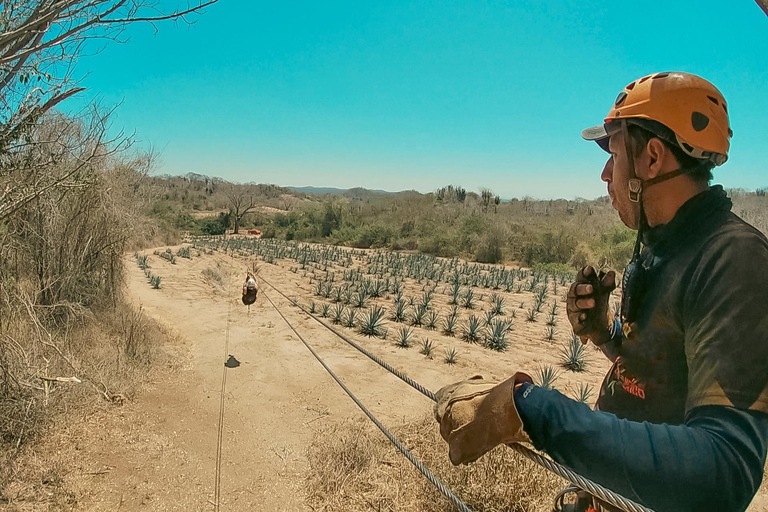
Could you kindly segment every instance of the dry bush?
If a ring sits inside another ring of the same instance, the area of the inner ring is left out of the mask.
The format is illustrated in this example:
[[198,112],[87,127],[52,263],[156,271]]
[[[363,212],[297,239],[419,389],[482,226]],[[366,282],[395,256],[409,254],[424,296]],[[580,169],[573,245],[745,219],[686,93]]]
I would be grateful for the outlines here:
[[[399,452],[374,426],[361,420],[333,426],[319,432],[308,450],[308,457],[311,470],[306,482],[309,505],[315,510],[354,511],[366,510],[385,511],[413,511],[442,512],[453,511],[454,507]],[[430,470],[473,510],[480,512],[523,512],[550,512],[555,495],[567,485],[565,481],[544,471],[531,462],[505,447],[494,449],[476,462],[466,466],[455,467],[449,462],[447,446],[440,436],[434,420],[430,417],[421,421],[407,424],[393,432]]]
[[[47,430],[105,406],[132,398],[151,375],[153,364],[167,357],[160,349],[167,334],[159,324],[131,306],[121,303],[116,307],[90,315],[55,331],[49,331],[30,317],[25,323],[21,318],[6,326],[0,337],[0,505],[3,499],[37,503],[42,501],[57,509],[73,497],[59,485],[66,470],[62,467],[48,467],[43,460],[31,467],[29,461],[34,459],[35,443]],[[46,382],[40,377],[68,377],[77,376],[82,383]]]
[[202,272],[203,279],[215,288],[220,288],[222,289],[226,287],[227,277],[226,273],[221,267],[218,262],[215,267],[211,266],[206,267]]

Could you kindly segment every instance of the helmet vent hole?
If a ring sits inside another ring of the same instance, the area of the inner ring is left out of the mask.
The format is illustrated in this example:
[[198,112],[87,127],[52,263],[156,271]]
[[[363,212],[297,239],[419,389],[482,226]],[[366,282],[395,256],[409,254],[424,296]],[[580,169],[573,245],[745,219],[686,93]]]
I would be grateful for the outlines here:
[[651,75],[649,75],[642,78],[638,81],[638,83],[642,83],[646,81],[650,78],[651,78]]
[[711,96],[707,96],[708,99],[716,105],[719,105],[719,100],[718,102],[717,98]]
[[707,127],[709,122],[709,118],[704,114],[699,112],[693,111],[691,118],[692,124],[694,129],[699,132],[703,130]]
[[723,109],[726,113],[726,114],[728,113],[727,106],[725,102],[723,102],[722,105]]
[[627,87],[626,85],[625,90],[630,91],[635,87],[636,83],[637,82],[631,82]]
[[662,72],[664,73],[659,73],[657,74],[652,78],[657,79],[665,78],[669,76],[669,73],[667,72]]
[[623,103],[627,96],[627,93],[623,90],[617,97],[615,101],[615,106],[619,106]]

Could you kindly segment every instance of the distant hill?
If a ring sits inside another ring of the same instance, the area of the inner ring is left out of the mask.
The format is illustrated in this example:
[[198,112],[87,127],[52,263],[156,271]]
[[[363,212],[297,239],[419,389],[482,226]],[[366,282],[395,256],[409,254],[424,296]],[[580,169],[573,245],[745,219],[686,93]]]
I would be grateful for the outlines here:
[[300,187],[290,187],[289,185],[288,189],[306,194],[325,195],[354,196],[378,194],[392,194],[394,193],[382,190],[372,190],[358,187],[347,189],[343,189],[331,187],[314,187],[310,186]]

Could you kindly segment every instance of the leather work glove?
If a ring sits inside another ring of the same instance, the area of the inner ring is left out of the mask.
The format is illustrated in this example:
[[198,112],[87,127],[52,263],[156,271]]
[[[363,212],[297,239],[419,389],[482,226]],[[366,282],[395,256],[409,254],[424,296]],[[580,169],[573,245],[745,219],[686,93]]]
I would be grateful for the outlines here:
[[612,322],[612,317],[609,306],[609,298],[612,292],[616,287],[616,276],[614,271],[596,273],[595,269],[589,265],[580,270],[567,295],[567,312],[574,334],[578,335],[583,343],[592,340],[595,345],[601,345],[610,340],[609,326]]
[[436,420],[440,423],[440,435],[448,442],[450,460],[455,465],[475,461],[488,451],[500,444],[509,444],[529,440],[523,429],[523,422],[516,408],[513,395],[515,384],[533,381],[530,377],[523,373],[516,373],[513,377],[501,383],[485,380],[480,375],[441,388],[437,393],[437,401],[434,411]]

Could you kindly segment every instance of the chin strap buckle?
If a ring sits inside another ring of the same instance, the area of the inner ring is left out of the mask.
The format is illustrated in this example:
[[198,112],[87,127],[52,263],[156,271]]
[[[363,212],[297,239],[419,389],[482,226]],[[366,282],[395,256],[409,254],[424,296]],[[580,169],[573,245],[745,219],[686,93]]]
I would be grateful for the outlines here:
[[643,184],[642,180],[636,179],[630,179],[628,183],[629,183],[629,197],[631,201],[635,203],[639,203],[642,190],[642,184]]

